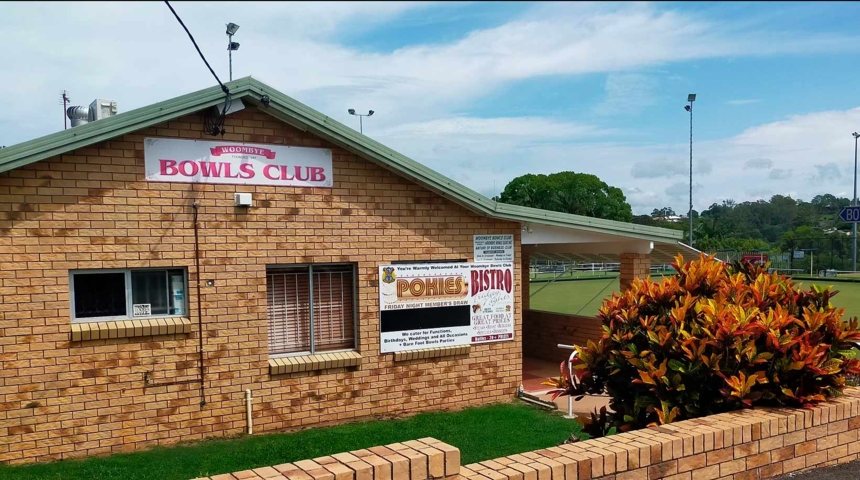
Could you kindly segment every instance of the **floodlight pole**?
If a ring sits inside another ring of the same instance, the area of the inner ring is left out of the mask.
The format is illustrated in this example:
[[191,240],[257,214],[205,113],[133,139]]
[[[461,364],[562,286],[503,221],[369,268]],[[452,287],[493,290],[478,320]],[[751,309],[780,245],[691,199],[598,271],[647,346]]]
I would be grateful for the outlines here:
[[233,80],[232,67],[232,51],[239,49],[239,44],[232,41],[233,36],[239,28],[240,26],[231,22],[227,24],[225,33],[228,35],[228,42],[227,46],[228,54],[229,76],[229,80],[232,81]]
[[367,114],[361,114],[356,112],[355,109],[350,108],[348,111],[349,114],[354,116],[358,116],[360,121],[360,133],[363,134],[363,117],[368,117],[373,115],[374,114],[374,110],[369,110]]
[[[854,172],[853,195],[852,206],[858,206],[857,187],[858,154],[858,138],[860,138],[860,133],[855,132],[851,134],[855,140],[854,165]],[[852,254],[852,271],[857,272],[857,223],[856,221],[851,224],[853,225],[852,230],[853,245]]]
[[689,208],[688,212],[689,222],[689,245],[692,247],[694,243],[693,232],[693,203],[692,199],[693,181],[693,106],[696,96],[695,94],[688,94],[688,105],[686,109],[689,113],[689,165]]

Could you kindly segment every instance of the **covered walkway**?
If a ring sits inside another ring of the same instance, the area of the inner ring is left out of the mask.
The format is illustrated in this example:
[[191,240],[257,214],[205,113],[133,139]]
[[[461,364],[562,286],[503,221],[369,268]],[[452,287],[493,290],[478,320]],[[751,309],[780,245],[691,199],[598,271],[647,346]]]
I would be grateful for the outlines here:
[[[532,261],[547,260],[584,263],[620,263],[619,284],[620,289],[628,288],[634,278],[651,276],[651,264],[669,264],[679,253],[686,259],[695,258],[700,252],[680,242],[682,232],[634,225],[629,232],[584,231],[579,229],[524,223],[522,235],[522,272],[529,272]],[[581,345],[600,336],[602,324],[596,317],[530,309],[530,275],[523,275],[523,369],[522,388],[524,392],[543,400],[549,400],[547,392],[550,388],[542,383],[546,378],[559,376],[559,366],[571,353],[569,349],[559,348],[558,344]],[[574,414],[587,417],[590,412],[608,403],[607,397],[588,397],[574,403]],[[555,401],[561,411],[567,411],[567,398],[560,398]]]

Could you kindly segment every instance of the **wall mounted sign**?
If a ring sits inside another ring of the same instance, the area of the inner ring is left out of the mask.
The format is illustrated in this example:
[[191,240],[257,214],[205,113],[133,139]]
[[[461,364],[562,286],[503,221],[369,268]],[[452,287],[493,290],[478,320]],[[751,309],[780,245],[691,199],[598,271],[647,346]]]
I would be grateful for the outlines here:
[[196,183],[261,185],[304,187],[333,187],[332,155],[330,149],[287,146],[162,138],[145,138],[144,143],[146,181]]
[[380,310],[380,349],[382,353],[424,348],[469,345],[471,337],[469,264],[411,264],[407,265],[384,265],[379,268]]
[[512,263],[514,260],[514,242],[512,234],[500,234],[496,235],[474,235],[473,239],[474,253],[474,261],[477,263],[490,262],[508,262]]
[[384,353],[436,347],[459,346],[512,339],[514,330],[513,263],[486,264],[448,263],[444,264],[411,264],[383,265],[379,267],[380,312],[380,352]]
[[514,280],[513,276],[514,270],[512,263],[503,263],[495,264],[472,264],[470,272],[471,313],[471,323],[472,329],[471,340],[473,344],[508,340],[513,339],[514,325]]

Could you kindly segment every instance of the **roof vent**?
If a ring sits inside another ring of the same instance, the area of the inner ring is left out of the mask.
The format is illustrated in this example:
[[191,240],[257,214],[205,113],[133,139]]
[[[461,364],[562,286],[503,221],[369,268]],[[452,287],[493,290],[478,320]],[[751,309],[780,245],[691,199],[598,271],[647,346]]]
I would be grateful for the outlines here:
[[117,102],[112,100],[96,99],[89,105],[89,121],[96,121],[116,115],[117,111]]
[[79,106],[71,106],[66,111],[68,117],[71,121],[71,126],[74,127],[113,116],[117,114],[117,102],[112,100],[96,99],[91,103],[89,107]]
[[71,106],[67,108],[66,113],[71,122],[71,126],[74,127],[88,123],[89,119],[89,108],[81,106]]

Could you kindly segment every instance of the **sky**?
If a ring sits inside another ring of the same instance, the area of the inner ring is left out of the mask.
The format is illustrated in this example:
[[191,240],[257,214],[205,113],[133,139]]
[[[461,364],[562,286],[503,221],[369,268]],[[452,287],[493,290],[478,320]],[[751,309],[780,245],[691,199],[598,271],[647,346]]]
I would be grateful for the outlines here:
[[[623,190],[636,215],[667,206],[683,214],[689,205],[689,115],[684,109],[688,92],[698,94],[693,110],[693,208],[700,211],[724,200],[750,201],[780,194],[806,200],[823,193],[852,197],[855,143],[850,133],[860,130],[860,74],[860,3],[560,3],[422,2],[418,3],[172,2],[221,79],[228,78],[225,23],[241,25],[234,39],[242,45],[233,57],[234,78],[250,75],[321,112],[356,129],[359,123],[346,109],[376,112],[364,122],[365,134],[487,196],[496,196],[511,179],[522,174],[573,171],[592,174]],[[5,24],[6,47],[0,51],[3,112],[0,121],[0,145],[11,145],[63,129],[60,93],[68,90],[73,105],[87,105],[95,98],[117,100],[120,113],[216,84],[164,2],[3,3],[0,8]]]

